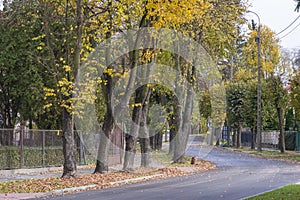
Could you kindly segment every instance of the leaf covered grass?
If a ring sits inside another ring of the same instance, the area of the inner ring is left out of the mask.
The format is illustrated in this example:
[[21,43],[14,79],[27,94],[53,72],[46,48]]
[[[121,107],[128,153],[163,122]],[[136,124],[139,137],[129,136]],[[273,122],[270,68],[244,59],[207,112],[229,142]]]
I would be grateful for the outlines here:
[[264,199],[271,200],[299,200],[300,198],[300,185],[289,185],[282,188],[263,194],[253,197],[252,197],[247,200],[266,200]]
[[264,158],[276,160],[286,161],[290,162],[299,163],[300,161],[300,153],[292,151],[287,151],[284,153],[279,152],[281,151],[275,150],[264,150],[260,152],[258,152],[255,150],[247,148],[241,148],[229,147],[225,147],[232,150],[233,150],[251,154],[252,155]]
[[172,160],[172,155],[169,155],[166,150],[161,150],[157,151],[153,151],[151,155],[153,159],[157,160],[160,163],[164,166],[181,167],[192,167],[191,162],[191,157],[189,156],[185,156],[185,162],[183,163],[173,163]]
[[[166,152],[161,152],[157,151],[152,154],[155,160],[162,163],[165,167],[157,169],[149,168],[141,168],[139,167],[135,169],[135,173],[130,173],[122,171],[114,171],[109,173],[103,174],[83,174],[79,175],[75,178],[68,179],[56,177],[37,179],[21,180],[5,182],[0,182],[0,193],[33,193],[48,192],[61,189],[68,188],[91,185],[98,185],[93,188],[88,189],[101,189],[126,184],[126,182],[114,184],[111,184],[114,182],[141,177],[156,175],[155,177],[142,179],[143,180],[130,181],[130,183],[139,182],[152,179],[164,178],[171,177],[188,175],[192,173],[213,169],[216,167],[210,162],[202,160],[197,161],[197,165],[190,165],[190,158],[186,157],[186,164],[171,164],[171,157],[166,154]],[[189,170],[183,169],[185,168],[189,168]]]

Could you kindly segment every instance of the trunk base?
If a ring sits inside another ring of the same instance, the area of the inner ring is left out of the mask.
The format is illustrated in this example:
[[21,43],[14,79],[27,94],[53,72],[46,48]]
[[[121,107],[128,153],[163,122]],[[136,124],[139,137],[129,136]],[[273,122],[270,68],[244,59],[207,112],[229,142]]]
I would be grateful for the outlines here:
[[108,173],[108,165],[105,165],[99,161],[97,161],[96,167],[93,173],[96,174],[98,173],[103,174]]
[[62,174],[61,178],[77,178],[77,176],[76,171],[70,171],[66,172],[63,172],[63,176]]

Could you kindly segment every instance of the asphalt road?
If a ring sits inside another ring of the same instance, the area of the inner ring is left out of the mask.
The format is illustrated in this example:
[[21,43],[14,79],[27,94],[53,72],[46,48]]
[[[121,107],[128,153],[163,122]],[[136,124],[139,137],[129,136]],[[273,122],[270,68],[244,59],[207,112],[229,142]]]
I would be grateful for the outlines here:
[[50,199],[56,200],[61,199],[96,200],[131,200],[135,199],[144,200],[157,200],[161,199],[180,200],[193,200],[197,199],[214,200],[218,199],[229,200],[241,199],[293,183],[300,183],[300,166],[288,163],[257,158],[224,149],[202,147],[191,144],[187,151],[187,154],[194,155],[216,163],[218,170],[214,170],[183,177],[170,178],[161,180],[156,180],[147,182],[100,190],[89,191],[51,198]]

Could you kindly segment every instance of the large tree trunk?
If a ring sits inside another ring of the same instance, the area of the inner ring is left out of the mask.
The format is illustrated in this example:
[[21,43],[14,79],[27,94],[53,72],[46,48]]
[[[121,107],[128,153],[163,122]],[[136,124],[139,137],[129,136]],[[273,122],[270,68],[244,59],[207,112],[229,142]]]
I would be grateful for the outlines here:
[[175,113],[176,123],[176,136],[174,140],[174,150],[173,159],[172,159],[174,163],[183,163],[184,161],[184,153],[185,149],[183,149],[183,142],[182,142],[184,138],[180,138],[183,137],[182,128],[182,123],[181,118],[182,120],[181,114],[181,110],[178,105],[178,108],[175,109],[176,115]]
[[175,128],[176,124],[175,123],[175,118],[174,114],[171,114],[169,121],[170,132],[169,139],[169,150],[168,154],[171,155],[173,155],[174,154],[175,144],[176,131]]
[[278,108],[277,106],[278,121],[280,133],[279,138],[279,148],[282,154],[283,153],[285,152],[285,136],[284,132],[283,119],[283,112],[282,108]]
[[63,118],[62,131],[63,149],[64,161],[62,178],[66,178],[75,177],[77,169],[76,165],[75,152],[75,145],[73,128],[73,124],[72,115],[68,112],[66,108],[63,108]]
[[[147,127],[147,120],[148,106],[150,95],[150,90],[148,86],[144,85],[135,90],[135,97],[134,106],[132,114],[132,122],[130,130],[130,133],[125,136],[125,154],[123,166],[123,170],[131,172],[134,170],[134,162],[136,151],[136,145],[140,130],[142,131],[140,132],[146,136],[141,140],[142,156],[141,164],[146,167],[149,165],[150,159],[150,144],[149,131]],[[136,70],[134,79],[137,73],[141,79],[147,83],[148,82],[151,68],[145,67],[138,68],[139,61],[145,64],[143,61],[139,60],[139,50],[135,50],[130,53],[131,63],[131,70]],[[138,31],[135,40],[135,49],[139,46],[143,38],[143,44],[145,45],[152,42],[151,38],[148,32]],[[146,20],[146,13],[142,18],[140,23],[140,27],[147,27],[151,20]],[[148,63],[152,62],[149,59]],[[129,39],[133,39],[130,36]],[[138,83],[141,80],[137,80]]]
[[230,141],[231,135],[231,126],[230,128],[229,124],[227,124],[227,145],[230,146],[231,140]]
[[130,133],[125,136],[126,144],[125,151],[125,155],[123,167],[123,170],[126,171],[133,172],[135,154],[136,152],[136,144],[139,131],[142,111],[143,99],[143,93],[145,86],[142,86],[136,90],[135,100],[135,104],[132,115],[132,122],[131,126]]
[[242,126],[240,121],[238,122],[238,126],[237,141],[237,147],[240,148],[242,147],[242,139],[241,141],[242,135]]
[[[105,99],[106,112],[101,133],[100,142],[98,149],[98,152],[96,166],[94,173],[104,173],[108,171],[108,159],[110,143],[110,139],[113,131],[114,125],[114,117],[113,112],[114,114],[113,105],[114,107],[113,96],[113,79],[110,73],[105,73],[104,72],[103,77],[105,81],[102,85],[102,91],[104,95]],[[106,34],[106,38],[105,57],[106,66],[108,69],[112,69],[111,62],[111,38],[112,34],[109,30]],[[108,6],[110,10],[111,6],[111,1]],[[110,20],[110,22],[110,29],[112,25]]]
[[232,138],[233,136],[233,146],[236,147],[237,145],[237,132],[235,130],[234,128],[233,134]]
[[[175,150],[173,158],[173,162],[176,163],[184,163],[185,161],[184,157],[190,131],[190,125],[192,112],[193,104],[193,96],[194,94],[193,89],[194,81],[193,83],[194,77],[195,69],[193,66],[188,73],[187,82],[188,80],[187,92],[185,96],[185,100],[184,111],[178,103],[176,107],[177,113],[177,121],[178,133],[177,131],[178,136],[176,137]],[[179,116],[182,115],[182,117]]]
[[[64,106],[63,111],[63,119],[62,132],[63,146],[64,164],[63,173],[62,177],[66,178],[75,177],[77,169],[76,162],[75,153],[76,149],[73,127],[74,129],[73,119],[73,115]],[[76,41],[74,57],[74,62],[73,75],[68,72],[68,81],[72,81],[72,78],[76,77],[77,71],[80,65],[80,61],[82,45],[82,27],[83,23],[82,10],[82,4],[81,0],[76,0],[76,23],[77,27],[76,32]],[[72,98],[71,91],[69,91],[70,97],[65,96],[63,97],[66,102],[70,101],[70,98]],[[67,0],[66,15],[66,19],[67,21],[68,6],[68,2]],[[66,53],[69,53],[67,45],[66,49]],[[66,60],[68,64],[68,54]],[[70,106],[72,105],[67,105]]]
[[150,94],[150,90],[148,88],[148,93],[146,99],[146,100],[143,105],[142,112],[141,120],[140,125],[140,137],[141,155],[141,166],[144,167],[149,167],[150,165],[151,159],[150,155],[151,151],[150,144],[149,130],[147,124],[147,116],[149,105]]
[[[126,135],[125,139],[126,139],[125,155],[123,167],[123,171],[133,171],[135,154],[136,154],[136,148],[137,138],[139,134],[142,124],[142,130],[141,130],[143,134],[147,134],[146,140],[143,140],[143,150],[146,154],[143,155],[147,156],[142,158],[147,160],[150,153],[149,150],[149,132],[147,128],[147,117],[148,107],[150,95],[150,89],[147,85],[143,85],[137,89],[135,93],[135,97],[134,106],[132,114],[132,122],[131,126],[130,133]],[[144,80],[148,80],[150,72],[150,68],[142,68],[138,69],[140,77]],[[144,160],[145,162],[149,161]]]
[[108,172],[108,164],[109,166],[108,159],[109,151],[111,134],[113,131],[114,124],[113,119],[113,118],[109,112],[107,112],[105,116],[105,121],[101,132],[100,143],[98,149],[97,159],[96,166],[94,172],[95,173],[103,173]]

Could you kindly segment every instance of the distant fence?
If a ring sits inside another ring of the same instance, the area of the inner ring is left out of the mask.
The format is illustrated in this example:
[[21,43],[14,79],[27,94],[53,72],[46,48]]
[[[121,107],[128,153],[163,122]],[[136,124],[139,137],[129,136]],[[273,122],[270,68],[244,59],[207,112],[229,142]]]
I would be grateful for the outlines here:
[[[62,139],[60,130],[30,130],[25,127],[23,128],[19,127],[15,129],[0,129],[0,169],[32,168],[38,167],[59,166],[63,165]],[[84,146],[81,139],[85,136],[79,131],[75,131],[76,159],[78,164],[81,165],[97,162],[94,154],[93,156]],[[116,164],[121,163],[122,159],[123,133],[120,129],[117,128],[111,139],[111,140],[114,145],[110,145],[109,164]]]
[[280,135],[279,131],[263,131],[262,134],[262,138],[261,142],[263,147],[276,148],[278,148],[279,140],[279,133]]
[[[279,148],[279,131],[263,131],[262,134],[262,147],[268,148],[272,148],[276,149]],[[295,131],[285,131],[285,142],[286,150],[295,150],[299,151],[300,145],[300,141],[297,142],[296,137],[297,133],[298,135],[299,133]],[[251,132],[249,131],[243,131],[242,134],[242,140],[243,146],[250,146],[251,144],[251,137],[252,139]]]

